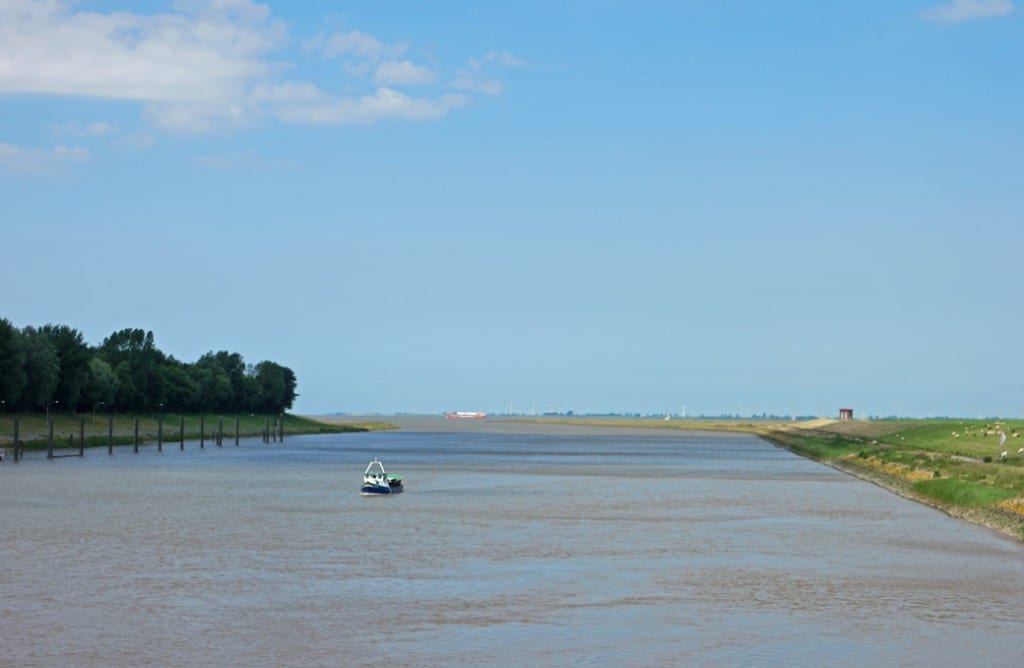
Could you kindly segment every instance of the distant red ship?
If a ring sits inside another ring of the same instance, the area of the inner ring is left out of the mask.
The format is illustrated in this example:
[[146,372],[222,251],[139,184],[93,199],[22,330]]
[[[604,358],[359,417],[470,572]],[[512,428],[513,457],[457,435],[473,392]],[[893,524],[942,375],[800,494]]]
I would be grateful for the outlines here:
[[482,412],[462,411],[458,411],[456,412],[449,412],[445,413],[446,418],[451,419],[485,419],[488,415]]

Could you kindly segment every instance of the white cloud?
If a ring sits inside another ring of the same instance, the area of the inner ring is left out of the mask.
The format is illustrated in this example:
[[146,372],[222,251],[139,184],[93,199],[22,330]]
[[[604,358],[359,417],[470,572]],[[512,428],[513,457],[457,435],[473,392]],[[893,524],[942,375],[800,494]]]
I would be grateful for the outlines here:
[[492,96],[501,94],[504,89],[504,85],[499,79],[486,76],[485,71],[489,65],[498,65],[506,67],[521,67],[526,65],[525,61],[508,52],[492,50],[481,59],[477,58],[468,58],[465,68],[457,69],[455,78],[448,85],[453,88]]
[[[177,0],[166,13],[142,14],[123,11],[106,13],[81,10],[76,0],[0,0],[0,95],[37,95],[102,98],[136,104],[150,126],[161,130],[198,133],[249,126],[271,118],[286,123],[344,124],[369,123],[382,119],[422,120],[440,118],[471,101],[466,93],[410,96],[397,88],[436,84],[439,72],[402,58],[408,47],[403,43],[390,43],[356,30],[317,37],[304,44],[306,52],[342,60],[338,83],[359,79],[344,97],[315,84],[288,79],[299,65],[272,59],[287,43],[287,25],[273,18],[267,5],[250,0]],[[461,70],[452,86],[463,91],[494,95],[501,91],[501,82]],[[99,122],[62,124],[58,131],[71,136],[96,137],[115,132],[114,126]],[[508,65],[519,61],[513,55],[493,51],[484,60]]]
[[492,50],[485,55],[485,60],[507,67],[522,67],[526,65],[525,61],[508,52]]
[[60,165],[81,163],[87,161],[90,157],[90,151],[85,147],[60,144],[49,150],[34,148],[27,148],[5,143],[0,143],[0,167],[9,172],[37,172],[44,171]]
[[471,99],[464,95],[443,95],[436,99],[425,97],[411,97],[391,88],[381,87],[372,93],[359,97],[333,96],[309,83],[289,83],[265,88],[258,93],[259,98],[267,105],[275,117],[285,122],[316,125],[367,124],[384,119],[421,120],[441,118],[452,110],[467,105]]
[[343,70],[350,75],[359,78],[363,78],[367,77],[374,67],[374,61],[363,61],[358,63],[354,63],[346,62],[342,63]]
[[123,12],[104,14],[74,10],[66,1],[6,0],[0,4],[0,93],[39,94],[92,97],[143,102],[163,126],[183,130],[206,130],[219,119],[209,114],[241,96],[248,85],[269,75],[274,67],[263,57],[284,42],[284,25],[269,18],[269,10],[248,0],[216,0],[183,4],[195,13],[142,15]]
[[432,84],[436,78],[435,72],[428,67],[416,65],[406,59],[402,61],[389,61],[381,62],[377,67],[374,77],[375,83],[382,85],[405,85],[412,86]]
[[89,123],[77,122],[70,122],[59,125],[54,128],[55,132],[60,135],[67,135],[79,137],[99,137],[108,136],[116,133],[117,129],[114,125],[101,121],[94,121]]
[[[503,85],[500,80],[486,77],[483,73],[484,67],[483,63],[475,58],[469,58],[467,62],[467,68],[461,68],[457,70],[455,79],[449,84],[452,88],[489,95],[499,95],[503,90]],[[484,59],[490,62],[489,56]]]
[[924,16],[929,20],[948,23],[958,23],[966,20],[1007,16],[1013,12],[1014,8],[1012,0],[953,0],[945,4],[936,6],[924,12]]
[[497,79],[483,77],[471,70],[461,69],[457,71],[456,78],[450,83],[451,87],[461,90],[486,94],[487,95],[499,95],[503,90],[503,84]]
[[349,32],[341,32],[328,35],[321,35],[305,42],[304,46],[307,51],[318,53],[326,58],[335,58],[346,56],[375,61],[387,58],[397,58],[405,53],[407,46],[403,43],[389,45],[371,35],[354,30]]

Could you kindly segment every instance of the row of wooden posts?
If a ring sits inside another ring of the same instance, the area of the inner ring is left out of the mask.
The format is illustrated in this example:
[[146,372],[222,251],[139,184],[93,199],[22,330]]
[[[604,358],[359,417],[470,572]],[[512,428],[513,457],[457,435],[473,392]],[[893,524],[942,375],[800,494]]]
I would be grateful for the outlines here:
[[[78,452],[69,454],[55,454],[54,433],[54,420],[51,416],[48,421],[47,454],[49,459],[73,456],[84,456],[85,448],[85,418],[79,420]],[[264,443],[284,441],[283,419],[274,418],[272,423],[268,416],[261,436]],[[13,428],[14,460],[18,461],[24,457],[24,447],[20,439],[20,419],[15,415]],[[224,438],[224,418],[220,417],[215,431],[210,434],[211,441],[217,446],[223,446]],[[139,417],[133,419],[133,440],[134,452],[138,454],[140,445],[139,426]],[[108,444],[108,454],[113,454],[113,416],[108,418],[107,432]],[[179,426],[178,441],[180,450],[185,449],[185,418],[181,416]],[[157,438],[158,451],[162,452],[164,443],[163,418],[158,421]],[[201,415],[199,446],[204,449],[206,440],[205,417]],[[234,446],[240,446],[240,418],[235,417]]]

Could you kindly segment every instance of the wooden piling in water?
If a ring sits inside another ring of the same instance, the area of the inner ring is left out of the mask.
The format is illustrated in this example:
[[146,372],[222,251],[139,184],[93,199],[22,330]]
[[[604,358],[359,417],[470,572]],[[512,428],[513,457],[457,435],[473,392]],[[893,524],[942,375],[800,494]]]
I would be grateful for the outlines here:
[[108,454],[111,455],[113,454],[113,417],[112,415],[108,417]]
[[219,418],[217,436],[217,443],[218,447],[223,447],[223,427],[224,419],[221,415]]
[[139,421],[138,417],[135,417],[133,423],[134,421],[134,452],[137,453],[139,452]]
[[162,452],[163,429],[162,414],[160,414],[158,418],[158,451]]
[[184,451],[184,443],[185,419],[183,415],[180,418],[179,438],[180,444],[180,450]]
[[80,418],[79,441],[79,456],[84,456],[84,449],[85,445],[84,434],[84,430],[85,420]]
[[200,447],[205,449],[205,416],[201,415],[200,420]]
[[51,459],[54,457],[53,450],[54,452],[53,439],[53,418],[48,416],[48,458]]
[[279,421],[279,442],[282,443],[284,442],[284,420],[282,414]]
[[240,428],[240,418],[236,415],[235,426],[235,444],[237,448],[239,446]]

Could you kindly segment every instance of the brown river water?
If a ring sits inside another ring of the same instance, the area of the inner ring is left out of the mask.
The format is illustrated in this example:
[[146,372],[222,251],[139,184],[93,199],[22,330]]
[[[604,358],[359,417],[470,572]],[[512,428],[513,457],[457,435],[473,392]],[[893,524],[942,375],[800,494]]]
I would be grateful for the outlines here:
[[[987,529],[964,523],[746,435],[620,430],[418,420],[399,432],[291,437],[285,443],[173,448],[89,450],[84,458],[45,460],[45,454],[0,464],[0,666],[542,666],[607,665],[1020,666],[1024,655],[1024,547]],[[362,469],[375,456],[405,479],[406,493],[382,499],[359,496]]]

